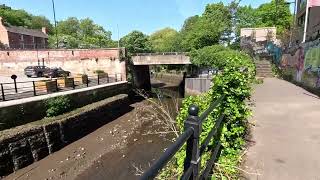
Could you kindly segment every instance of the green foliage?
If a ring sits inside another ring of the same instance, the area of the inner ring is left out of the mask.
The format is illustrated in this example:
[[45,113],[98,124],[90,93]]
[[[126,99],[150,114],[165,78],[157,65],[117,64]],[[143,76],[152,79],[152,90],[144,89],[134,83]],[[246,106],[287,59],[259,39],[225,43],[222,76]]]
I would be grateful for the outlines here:
[[97,74],[105,74],[105,71],[103,70],[95,70],[94,73]]
[[45,101],[46,109],[47,109],[46,111],[47,117],[52,117],[60,115],[69,111],[72,110],[71,99],[66,96],[60,96],[58,97],[52,98]]
[[165,28],[158,31],[157,31],[150,35],[149,39],[151,43],[152,47],[155,52],[171,52],[177,49],[176,40],[178,33],[176,30],[169,28]]
[[[246,99],[250,98],[251,89],[251,85],[254,80],[255,74],[255,67],[251,58],[247,55],[243,53],[225,48],[217,46],[211,46],[194,52],[192,56],[196,58],[199,66],[203,62],[205,66],[209,65],[207,60],[211,63],[211,67],[219,67],[222,71],[215,76],[214,76],[212,80],[214,83],[209,92],[203,94],[198,96],[193,96],[186,98],[183,102],[181,110],[177,118],[178,127],[182,133],[183,130],[184,122],[188,115],[188,107],[192,104],[199,105],[200,113],[204,112],[213,102],[223,95],[227,96],[219,108],[214,110],[208,118],[203,124],[203,131],[200,137],[200,142],[202,142],[214,126],[216,120],[220,113],[224,113],[226,117],[221,139],[220,139],[224,147],[222,154],[219,160],[217,170],[222,174],[232,179],[236,177],[238,171],[237,171],[236,167],[241,159],[240,157],[240,153],[245,143],[244,138],[247,132],[247,120],[251,113],[245,102]],[[161,174],[161,178],[176,177],[182,173],[183,169],[183,163],[185,155],[184,147],[175,157],[174,161],[169,164],[169,167]],[[207,59],[201,60],[202,51],[208,51],[211,58],[221,57],[221,59],[212,59],[214,60]],[[209,158],[209,153],[207,152],[202,158],[202,167],[205,163]],[[224,56],[216,55],[219,51],[218,50],[224,51]]]
[[[99,25],[94,23],[90,18],[87,18],[79,20],[75,17],[69,17],[68,19],[58,22],[57,26],[57,30],[59,38],[58,47],[63,48],[98,48],[115,47],[115,43],[111,40],[111,31],[106,31],[103,27]],[[56,37],[52,35],[49,39],[49,43],[51,47],[56,47]]]
[[33,29],[40,29],[43,27],[49,28],[48,29],[49,33],[51,33],[53,28],[52,24],[50,22],[46,17],[42,16],[35,16],[23,10],[15,10],[5,5],[0,5],[0,15],[3,19],[5,23],[5,24],[15,26],[20,26]]
[[227,33],[227,32],[231,30],[231,14],[227,6],[222,3],[207,4],[205,11],[202,16],[194,16],[186,20],[181,31],[180,37],[181,39],[181,49],[184,51],[189,51],[193,49],[201,49],[201,48],[219,43],[222,39]]
[[119,40],[122,47],[126,47],[126,49],[129,54],[130,55],[136,53],[143,53],[152,52],[152,47],[147,35],[146,35],[139,31],[133,31]]
[[237,35],[239,36],[241,27],[242,28],[265,27],[269,27],[276,26],[278,35],[282,35],[286,30],[290,29],[293,17],[290,11],[290,7],[286,2],[285,0],[272,0],[271,2],[262,4],[257,8],[253,8],[250,6],[241,6],[237,8],[236,17],[237,26],[236,27],[237,31]]

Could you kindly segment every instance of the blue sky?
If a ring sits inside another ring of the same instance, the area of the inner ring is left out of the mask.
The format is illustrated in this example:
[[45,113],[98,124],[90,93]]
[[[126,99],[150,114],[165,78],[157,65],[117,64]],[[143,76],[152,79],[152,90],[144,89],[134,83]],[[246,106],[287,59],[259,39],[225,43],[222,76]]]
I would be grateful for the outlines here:
[[[119,27],[120,38],[133,30],[139,30],[147,34],[149,34],[159,29],[166,27],[170,27],[179,30],[186,18],[203,12],[206,4],[221,1],[219,0],[89,0],[55,0],[57,21],[62,20],[72,16],[79,18],[89,17],[99,24],[112,32],[112,37],[114,40],[118,39],[118,35],[117,24]],[[24,9],[29,12],[36,15],[43,15],[53,21],[52,7],[51,0],[0,0],[0,4],[5,4],[16,9]],[[242,4],[249,4],[255,7],[262,3],[269,1],[270,0],[242,0]],[[225,3],[229,3],[232,0],[224,0]]]

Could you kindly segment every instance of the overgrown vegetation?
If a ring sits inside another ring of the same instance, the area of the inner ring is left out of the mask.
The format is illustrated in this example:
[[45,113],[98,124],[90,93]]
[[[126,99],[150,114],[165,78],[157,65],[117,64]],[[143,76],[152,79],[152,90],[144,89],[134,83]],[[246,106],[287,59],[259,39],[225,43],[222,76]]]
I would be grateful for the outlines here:
[[[247,132],[247,120],[251,113],[250,109],[246,105],[245,101],[250,98],[251,90],[251,84],[253,83],[255,75],[255,67],[251,58],[244,53],[226,48],[222,49],[224,56],[221,56],[220,51],[216,50],[222,48],[214,45],[194,52],[192,55],[199,65],[203,64],[208,65],[206,60],[201,60],[202,51],[210,51],[210,57],[213,59],[220,58],[220,61],[211,60],[211,66],[220,70],[220,73],[213,77],[214,84],[211,88],[209,92],[198,96],[192,96],[185,99],[182,106],[180,113],[177,118],[178,126],[180,132],[183,132],[184,122],[188,115],[188,108],[192,103],[200,107],[200,114],[209,107],[209,105],[220,97],[225,94],[226,98],[220,107],[213,112],[203,124],[203,130],[200,143],[208,134],[213,127],[216,120],[220,113],[224,113],[226,116],[226,123],[223,129],[221,140],[224,147],[222,154],[216,167],[216,173],[211,177],[214,179],[236,179],[239,171],[238,165],[241,160],[241,153],[245,144],[244,138]],[[184,149],[178,153],[168,167],[160,176],[161,179],[175,179],[182,174],[185,151]],[[203,166],[208,159],[210,153],[207,152],[202,158],[202,164]]]
[[72,111],[72,103],[70,98],[66,96],[60,96],[58,97],[52,98],[45,101],[46,109],[47,109],[46,111],[47,117],[52,117],[57,116],[70,111],[71,109]]
[[97,74],[105,74],[105,71],[103,70],[95,70],[94,73]]

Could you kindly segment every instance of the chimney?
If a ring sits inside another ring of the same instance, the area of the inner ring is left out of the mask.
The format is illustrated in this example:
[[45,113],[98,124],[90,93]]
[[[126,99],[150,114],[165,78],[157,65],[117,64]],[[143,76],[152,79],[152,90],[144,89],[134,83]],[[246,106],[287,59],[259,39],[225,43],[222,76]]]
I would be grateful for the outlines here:
[[48,29],[46,27],[42,27],[42,32],[46,34],[48,34]]

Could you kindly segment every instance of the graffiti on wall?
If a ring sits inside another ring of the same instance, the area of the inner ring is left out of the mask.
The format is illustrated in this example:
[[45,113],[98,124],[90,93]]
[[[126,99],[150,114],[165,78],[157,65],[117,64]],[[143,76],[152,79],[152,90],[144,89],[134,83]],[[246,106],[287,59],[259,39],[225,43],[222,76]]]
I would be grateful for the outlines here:
[[298,82],[310,81],[311,79],[314,80],[312,87],[320,88],[320,45],[316,44],[315,46],[311,46],[307,44],[306,45],[300,46],[296,52],[292,54],[284,54],[281,59],[281,65],[284,69],[289,68],[294,68],[295,70],[295,80]]

